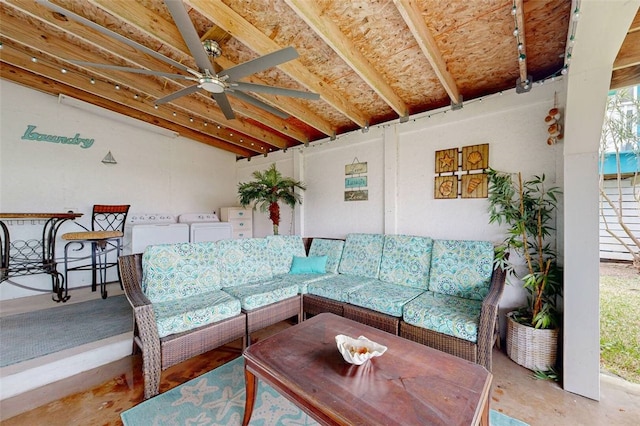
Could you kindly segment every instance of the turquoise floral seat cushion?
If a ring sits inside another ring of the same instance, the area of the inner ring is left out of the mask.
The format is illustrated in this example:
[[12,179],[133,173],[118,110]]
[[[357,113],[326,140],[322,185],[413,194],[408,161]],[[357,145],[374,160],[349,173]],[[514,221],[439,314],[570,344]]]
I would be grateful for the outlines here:
[[345,275],[332,275],[332,276],[320,281],[308,283],[307,288],[307,293],[331,299],[340,302],[348,302],[349,294],[353,291],[374,281],[373,279],[364,277]]
[[345,243],[338,270],[340,274],[350,275],[377,279],[378,277],[384,242],[384,234],[348,234]]
[[220,289],[220,274],[216,261],[218,253],[215,243],[211,242],[186,243],[149,246],[143,254],[142,261],[143,274],[142,285],[143,291],[152,303],[175,300],[188,297],[212,290]]
[[380,269],[380,280],[385,282],[394,283],[423,290],[427,290],[429,285],[429,278],[432,248],[433,242],[431,238],[425,237],[402,235],[386,235],[385,237],[382,257]]
[[461,298],[444,294],[427,291],[404,306],[403,319],[406,323],[463,339],[472,342],[477,342],[477,338],[482,302],[477,300]]
[[217,322],[237,315],[241,313],[241,306],[240,301],[221,290],[214,290],[183,298],[154,303],[153,308],[160,338],[165,337],[175,333],[179,333]]
[[329,239],[313,238],[309,252],[309,256],[327,256],[326,271],[328,273],[337,273],[342,255],[345,242],[342,240],[331,240]]
[[335,274],[327,273],[323,274],[288,274],[278,275],[274,277],[286,283],[298,286],[298,292],[301,294],[305,294],[308,292],[307,288],[310,283],[318,282],[331,277],[335,277]]
[[293,256],[305,257],[306,253],[303,241],[300,236],[266,236],[268,254],[271,268],[274,275],[288,273],[291,267]]
[[370,309],[378,312],[397,317],[402,317],[403,313],[403,306],[410,301],[422,294],[425,290],[408,287],[403,285],[390,283],[379,281],[373,281],[349,293],[348,300],[350,304]]
[[298,294],[298,286],[295,284],[291,284],[278,280],[267,281],[223,288],[223,290],[235,298],[239,299],[243,310],[248,311],[293,297]]
[[221,286],[228,287],[272,279],[273,275],[267,248],[267,240],[263,238],[248,238],[250,239],[222,240],[216,243],[219,251],[219,256],[218,260],[220,272]]
[[487,241],[441,240],[434,240],[429,285],[430,291],[476,300],[483,300],[488,293],[493,270],[494,248],[492,243]]

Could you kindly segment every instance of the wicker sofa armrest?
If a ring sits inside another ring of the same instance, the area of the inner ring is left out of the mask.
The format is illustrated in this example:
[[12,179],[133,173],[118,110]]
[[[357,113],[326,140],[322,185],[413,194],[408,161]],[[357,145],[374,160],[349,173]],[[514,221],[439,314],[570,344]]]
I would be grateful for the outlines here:
[[142,291],[142,254],[137,254],[121,256],[118,261],[122,284],[127,298],[133,309],[134,315],[134,342],[142,351],[145,376],[145,399],[149,398],[158,393],[161,367],[161,352],[160,341],[155,316],[151,302]]
[[488,371],[492,371],[492,350],[495,340],[495,330],[499,303],[505,286],[506,274],[502,268],[495,268],[492,274],[490,289],[482,304],[477,342],[478,342],[478,364],[483,365]]

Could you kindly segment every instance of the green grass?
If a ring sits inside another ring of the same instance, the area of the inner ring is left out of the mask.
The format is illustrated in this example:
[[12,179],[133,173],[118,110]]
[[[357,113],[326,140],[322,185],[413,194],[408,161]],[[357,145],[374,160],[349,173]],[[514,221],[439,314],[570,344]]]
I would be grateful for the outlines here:
[[640,275],[632,269],[629,274],[600,274],[600,356],[602,368],[633,383],[640,383]]

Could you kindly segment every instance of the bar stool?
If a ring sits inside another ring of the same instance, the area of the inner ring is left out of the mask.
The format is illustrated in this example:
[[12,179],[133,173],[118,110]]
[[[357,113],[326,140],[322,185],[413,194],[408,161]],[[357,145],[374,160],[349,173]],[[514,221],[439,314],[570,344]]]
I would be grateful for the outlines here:
[[[112,267],[117,267],[117,260],[122,250],[122,242],[127,215],[130,205],[94,205],[92,214],[91,229],[86,231],[66,233],[61,238],[69,242],[65,244],[64,253],[64,278],[68,288],[68,272],[92,270],[92,291],[96,291],[98,281],[100,285],[101,295],[104,300],[107,296],[106,283],[107,270]],[[91,248],[91,256],[85,256],[69,257],[69,249],[75,245],[73,251],[77,252],[83,249],[89,243]],[[76,266],[68,266],[73,262],[90,258],[92,263]],[[113,251],[117,252],[115,260],[108,260],[108,254]],[[118,271],[118,279],[122,288],[119,270]]]

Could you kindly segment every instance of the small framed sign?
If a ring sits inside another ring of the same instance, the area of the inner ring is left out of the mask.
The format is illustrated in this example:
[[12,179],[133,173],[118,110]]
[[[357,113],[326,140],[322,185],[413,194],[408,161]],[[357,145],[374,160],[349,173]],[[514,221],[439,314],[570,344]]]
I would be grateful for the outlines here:
[[368,200],[368,190],[356,190],[354,191],[345,191],[344,196],[344,201],[364,201]]
[[345,165],[345,175],[353,175],[358,174],[367,173],[367,162],[359,163],[361,162],[356,162],[349,164]]
[[345,187],[346,189],[353,188],[357,188],[366,187],[367,185],[367,176],[359,176],[355,177],[346,177],[345,180]]

